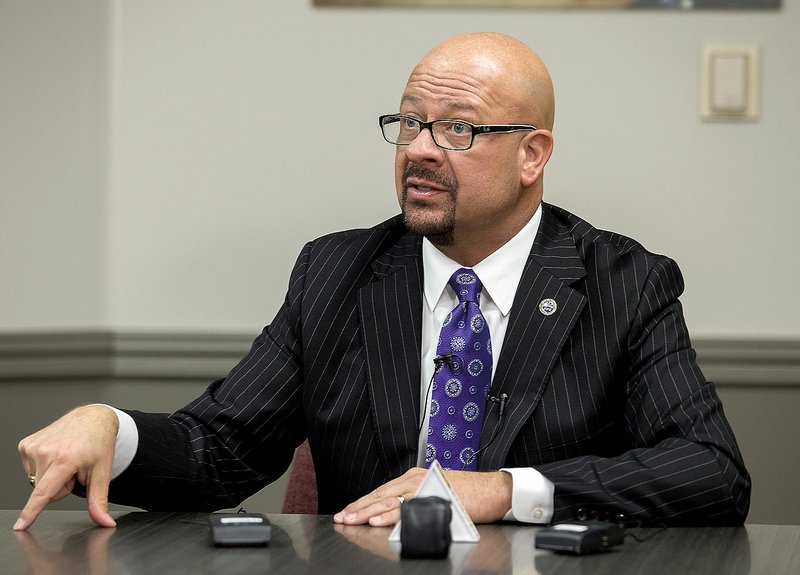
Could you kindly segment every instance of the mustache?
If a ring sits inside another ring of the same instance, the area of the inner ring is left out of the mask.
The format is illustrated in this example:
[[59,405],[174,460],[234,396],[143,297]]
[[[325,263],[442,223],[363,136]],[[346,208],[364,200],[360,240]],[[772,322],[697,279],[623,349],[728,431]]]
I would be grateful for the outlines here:
[[457,182],[450,178],[445,177],[433,170],[413,164],[409,164],[406,168],[402,177],[402,186],[405,191],[407,188],[407,179],[412,177],[422,179],[441,187],[452,193],[457,190]]

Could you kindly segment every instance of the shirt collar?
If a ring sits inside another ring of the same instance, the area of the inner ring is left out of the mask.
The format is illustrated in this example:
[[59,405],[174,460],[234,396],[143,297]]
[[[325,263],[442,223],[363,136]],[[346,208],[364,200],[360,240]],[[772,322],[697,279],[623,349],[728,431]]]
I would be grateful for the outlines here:
[[[481,280],[483,289],[505,317],[509,314],[524,267],[532,248],[541,219],[542,210],[541,202],[534,215],[513,238],[472,268]],[[462,266],[439,251],[428,239],[424,237],[422,250],[424,271],[424,292],[426,303],[431,311],[435,308],[445,289],[451,275]]]

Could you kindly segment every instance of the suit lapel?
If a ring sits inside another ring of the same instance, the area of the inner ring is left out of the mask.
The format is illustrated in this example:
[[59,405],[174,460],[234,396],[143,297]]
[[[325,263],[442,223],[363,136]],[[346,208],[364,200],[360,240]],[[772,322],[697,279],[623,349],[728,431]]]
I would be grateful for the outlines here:
[[[497,469],[503,465],[513,440],[538,405],[549,378],[549,374],[586,302],[585,297],[571,286],[585,276],[586,272],[569,229],[561,227],[545,205],[540,226],[517,290],[490,395],[497,397],[504,393],[508,396],[502,421],[499,421],[499,404],[490,402],[481,437],[489,437],[496,428],[497,435],[481,456],[479,462],[480,469]],[[540,302],[553,299],[556,310],[549,316],[540,309]]]
[[420,392],[422,278],[421,237],[411,234],[407,234],[376,259],[373,265],[376,280],[359,290],[359,306],[361,325],[367,360],[367,376],[377,440],[389,470],[389,478],[398,476],[416,464],[418,445],[418,431]]

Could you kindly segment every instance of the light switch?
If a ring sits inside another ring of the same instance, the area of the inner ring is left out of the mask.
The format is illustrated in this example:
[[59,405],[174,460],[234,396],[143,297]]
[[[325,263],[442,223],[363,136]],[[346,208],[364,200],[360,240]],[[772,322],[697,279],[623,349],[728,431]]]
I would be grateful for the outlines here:
[[759,101],[758,50],[756,46],[748,45],[712,45],[705,48],[704,55],[702,101],[702,113],[704,118],[719,120],[751,120],[757,118]]
[[721,113],[741,114],[746,111],[748,98],[747,89],[747,71],[748,65],[747,58],[741,54],[712,54],[710,66],[711,70],[710,89],[710,104],[712,112]]

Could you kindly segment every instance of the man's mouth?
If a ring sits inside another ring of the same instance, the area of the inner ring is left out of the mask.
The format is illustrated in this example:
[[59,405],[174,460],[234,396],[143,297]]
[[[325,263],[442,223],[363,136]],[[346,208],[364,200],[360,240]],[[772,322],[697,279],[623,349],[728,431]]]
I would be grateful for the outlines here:
[[457,192],[457,183],[451,179],[441,176],[435,171],[411,164],[406,169],[403,176],[403,194],[406,199],[417,199],[423,201],[437,197],[446,196],[454,199]]
[[413,178],[409,178],[406,182],[406,190],[426,194],[430,194],[440,192],[445,192],[446,190],[441,187],[426,181]]

